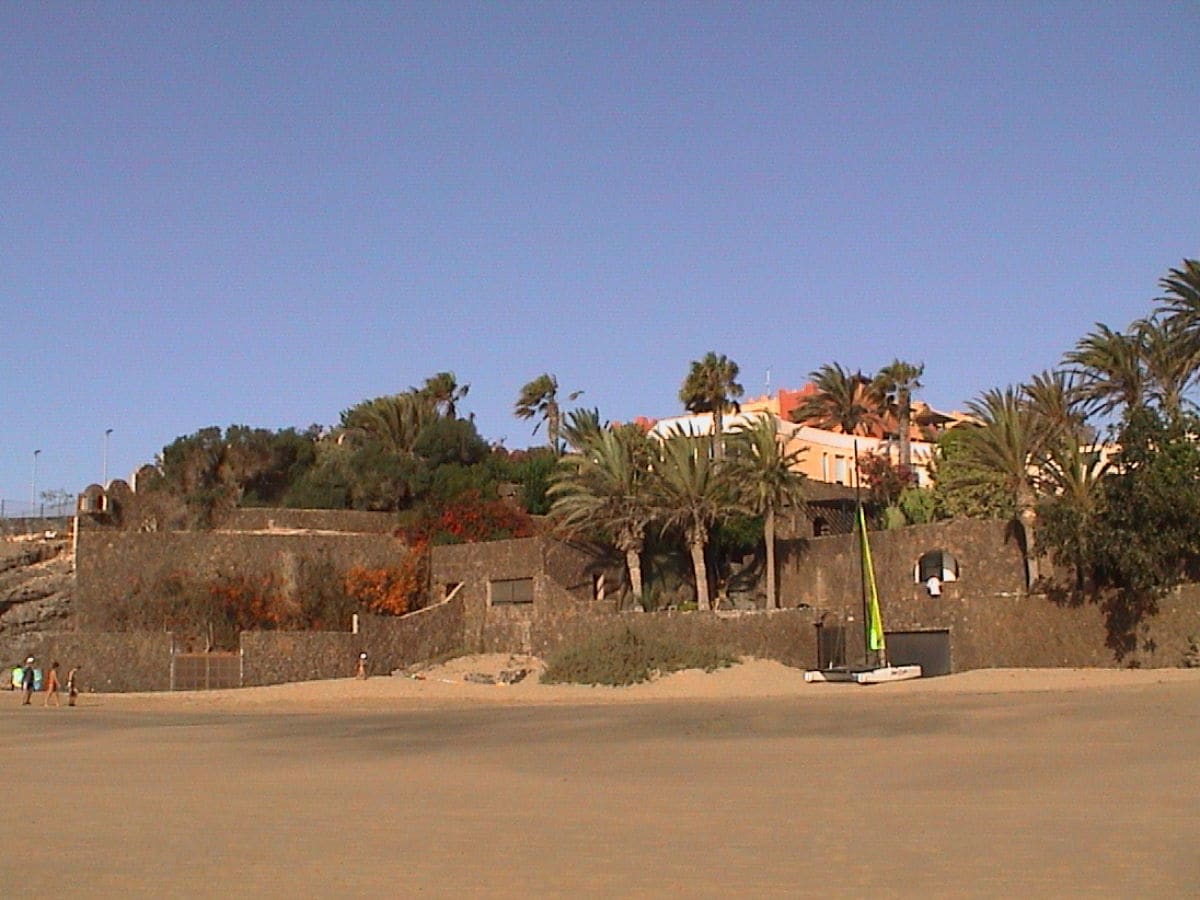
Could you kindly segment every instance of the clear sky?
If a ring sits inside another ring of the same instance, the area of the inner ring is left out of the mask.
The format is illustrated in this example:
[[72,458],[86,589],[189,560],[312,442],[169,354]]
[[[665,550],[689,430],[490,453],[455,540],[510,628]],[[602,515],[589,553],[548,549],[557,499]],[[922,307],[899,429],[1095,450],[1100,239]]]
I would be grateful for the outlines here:
[[108,476],[122,478],[176,437],[215,423],[276,428],[336,423],[342,409],[451,369],[471,390],[464,405],[485,437],[518,449],[542,440],[510,413],[520,386],[545,371],[608,419],[672,415],[689,362],[712,349],[739,362],[747,395],[800,384],[824,362],[873,371],[895,357],[927,365],[921,397],[943,409],[1051,366],[1099,320],[1121,329],[1151,309],[1162,275],[1200,252],[1200,73],[1193,48],[1200,12],[1196,2],[812,3],[8,3],[0,4],[0,495],[12,508],[45,489],[79,490],[100,478],[109,427]]

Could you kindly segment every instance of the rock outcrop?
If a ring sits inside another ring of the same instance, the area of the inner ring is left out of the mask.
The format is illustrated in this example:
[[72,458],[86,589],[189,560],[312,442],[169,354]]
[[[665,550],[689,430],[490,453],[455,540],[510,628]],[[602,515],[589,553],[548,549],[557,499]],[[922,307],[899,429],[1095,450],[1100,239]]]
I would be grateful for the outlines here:
[[23,654],[25,645],[47,633],[67,629],[74,586],[74,572],[70,539],[56,535],[43,535],[0,541],[0,665],[15,660]]

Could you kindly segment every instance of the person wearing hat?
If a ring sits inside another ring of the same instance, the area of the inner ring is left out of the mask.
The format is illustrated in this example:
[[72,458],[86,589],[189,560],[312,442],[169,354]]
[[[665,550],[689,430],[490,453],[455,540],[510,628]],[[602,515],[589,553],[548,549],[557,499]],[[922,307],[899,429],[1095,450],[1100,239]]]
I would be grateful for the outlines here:
[[367,677],[366,661],[367,663],[367,654],[363,652],[360,654],[357,666],[356,677],[361,680],[365,680]]
[[34,657],[31,656],[26,659],[25,664],[22,670],[21,685],[23,696],[22,705],[30,705],[35,682],[34,663]]

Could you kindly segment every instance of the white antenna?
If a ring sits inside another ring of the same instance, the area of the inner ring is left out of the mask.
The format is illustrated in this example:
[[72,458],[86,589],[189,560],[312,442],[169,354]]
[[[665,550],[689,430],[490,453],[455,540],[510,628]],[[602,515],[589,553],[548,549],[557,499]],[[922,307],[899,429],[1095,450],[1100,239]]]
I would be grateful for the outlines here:
[[771,370],[769,366],[766,371],[766,393],[769,398],[771,391]]

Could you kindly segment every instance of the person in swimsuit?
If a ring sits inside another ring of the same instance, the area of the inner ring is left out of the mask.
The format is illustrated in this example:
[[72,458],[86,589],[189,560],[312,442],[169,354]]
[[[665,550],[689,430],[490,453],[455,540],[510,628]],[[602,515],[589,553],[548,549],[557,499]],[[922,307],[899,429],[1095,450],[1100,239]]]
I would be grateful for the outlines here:
[[48,707],[53,699],[54,706],[61,706],[61,702],[59,694],[59,685],[58,674],[59,662],[53,661],[48,673],[45,686],[46,695],[43,706]]

